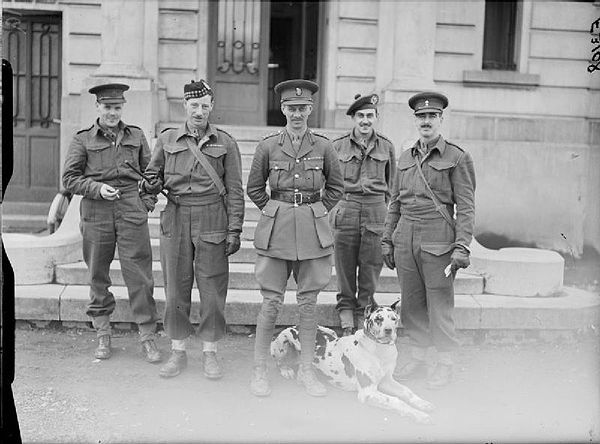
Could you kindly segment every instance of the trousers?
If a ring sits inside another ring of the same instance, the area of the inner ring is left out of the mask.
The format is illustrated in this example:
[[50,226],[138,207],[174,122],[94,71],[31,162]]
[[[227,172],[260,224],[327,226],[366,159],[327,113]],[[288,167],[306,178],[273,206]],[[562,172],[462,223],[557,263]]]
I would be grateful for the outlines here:
[[278,315],[282,304],[289,276],[293,271],[297,284],[297,293],[296,297],[299,310],[299,339],[301,346],[301,364],[310,365],[314,355],[315,341],[317,325],[316,312],[317,294],[326,286],[331,277],[331,259],[329,255],[320,258],[294,261],[280,259],[259,255],[256,260],[255,274],[263,299],[260,311],[257,318],[254,360],[256,365],[265,365],[269,353],[269,349]]

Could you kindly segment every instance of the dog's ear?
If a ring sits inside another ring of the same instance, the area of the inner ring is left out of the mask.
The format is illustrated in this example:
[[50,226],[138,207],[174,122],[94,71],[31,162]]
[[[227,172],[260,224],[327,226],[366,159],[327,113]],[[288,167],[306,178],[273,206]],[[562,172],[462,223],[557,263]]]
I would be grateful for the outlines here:
[[391,308],[395,311],[397,311],[397,306],[400,304],[401,300],[399,299],[393,303],[390,307]]
[[378,306],[375,300],[373,299],[371,299],[369,305],[368,304],[365,308],[364,317],[367,318],[368,318],[370,314],[378,308]]

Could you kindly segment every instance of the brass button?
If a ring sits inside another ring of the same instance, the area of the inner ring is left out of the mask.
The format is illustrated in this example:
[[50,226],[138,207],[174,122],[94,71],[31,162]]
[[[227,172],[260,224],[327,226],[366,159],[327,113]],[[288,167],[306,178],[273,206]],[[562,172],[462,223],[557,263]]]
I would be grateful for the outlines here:
[[295,178],[299,178],[299,174],[295,174],[294,176]]

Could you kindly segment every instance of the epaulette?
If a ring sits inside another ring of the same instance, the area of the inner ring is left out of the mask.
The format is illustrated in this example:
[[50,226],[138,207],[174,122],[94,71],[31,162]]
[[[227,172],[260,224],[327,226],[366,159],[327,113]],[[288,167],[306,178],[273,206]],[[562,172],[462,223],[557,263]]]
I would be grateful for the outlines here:
[[281,134],[281,131],[278,131],[267,135],[263,137],[263,140],[265,140],[272,137],[277,136]]
[[312,134],[316,136],[318,136],[327,140],[330,140],[326,135],[312,131],[311,132]]
[[127,123],[127,127],[132,128],[139,129],[137,130],[142,130],[139,126],[128,124]]
[[350,133],[351,135],[350,131],[349,133],[344,134],[332,140],[332,142],[335,142],[344,138],[350,137]]
[[453,143],[448,141],[449,140],[445,140],[446,144],[455,147],[461,151],[463,151],[464,153],[465,150],[459,146]]
[[389,138],[384,135],[380,133],[377,133],[377,137],[378,136],[383,139],[387,141],[392,144],[394,143],[389,139]]
[[174,130],[177,128],[171,127],[166,127],[168,128],[164,128],[160,133],[161,134],[169,130]]
[[89,126],[91,127],[80,129],[79,132],[78,130],[76,134],[79,134],[83,132],[91,130],[94,126],[94,125]]
[[219,131],[225,134],[230,137],[230,138],[235,140],[231,134],[230,134],[226,131],[218,127],[216,127],[217,131]]

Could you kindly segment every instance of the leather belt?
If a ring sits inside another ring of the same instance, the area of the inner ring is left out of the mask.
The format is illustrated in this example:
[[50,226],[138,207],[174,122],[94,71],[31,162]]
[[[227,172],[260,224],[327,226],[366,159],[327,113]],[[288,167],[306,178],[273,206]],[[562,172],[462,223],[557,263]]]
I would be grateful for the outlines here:
[[184,194],[178,195],[170,193],[172,200],[176,205],[185,206],[197,206],[213,204],[223,200],[221,196],[217,194],[210,194],[206,195],[198,194]]
[[297,206],[303,204],[309,204],[321,201],[321,196],[320,192],[311,193],[295,192],[287,192],[271,191],[271,199],[291,203]]

